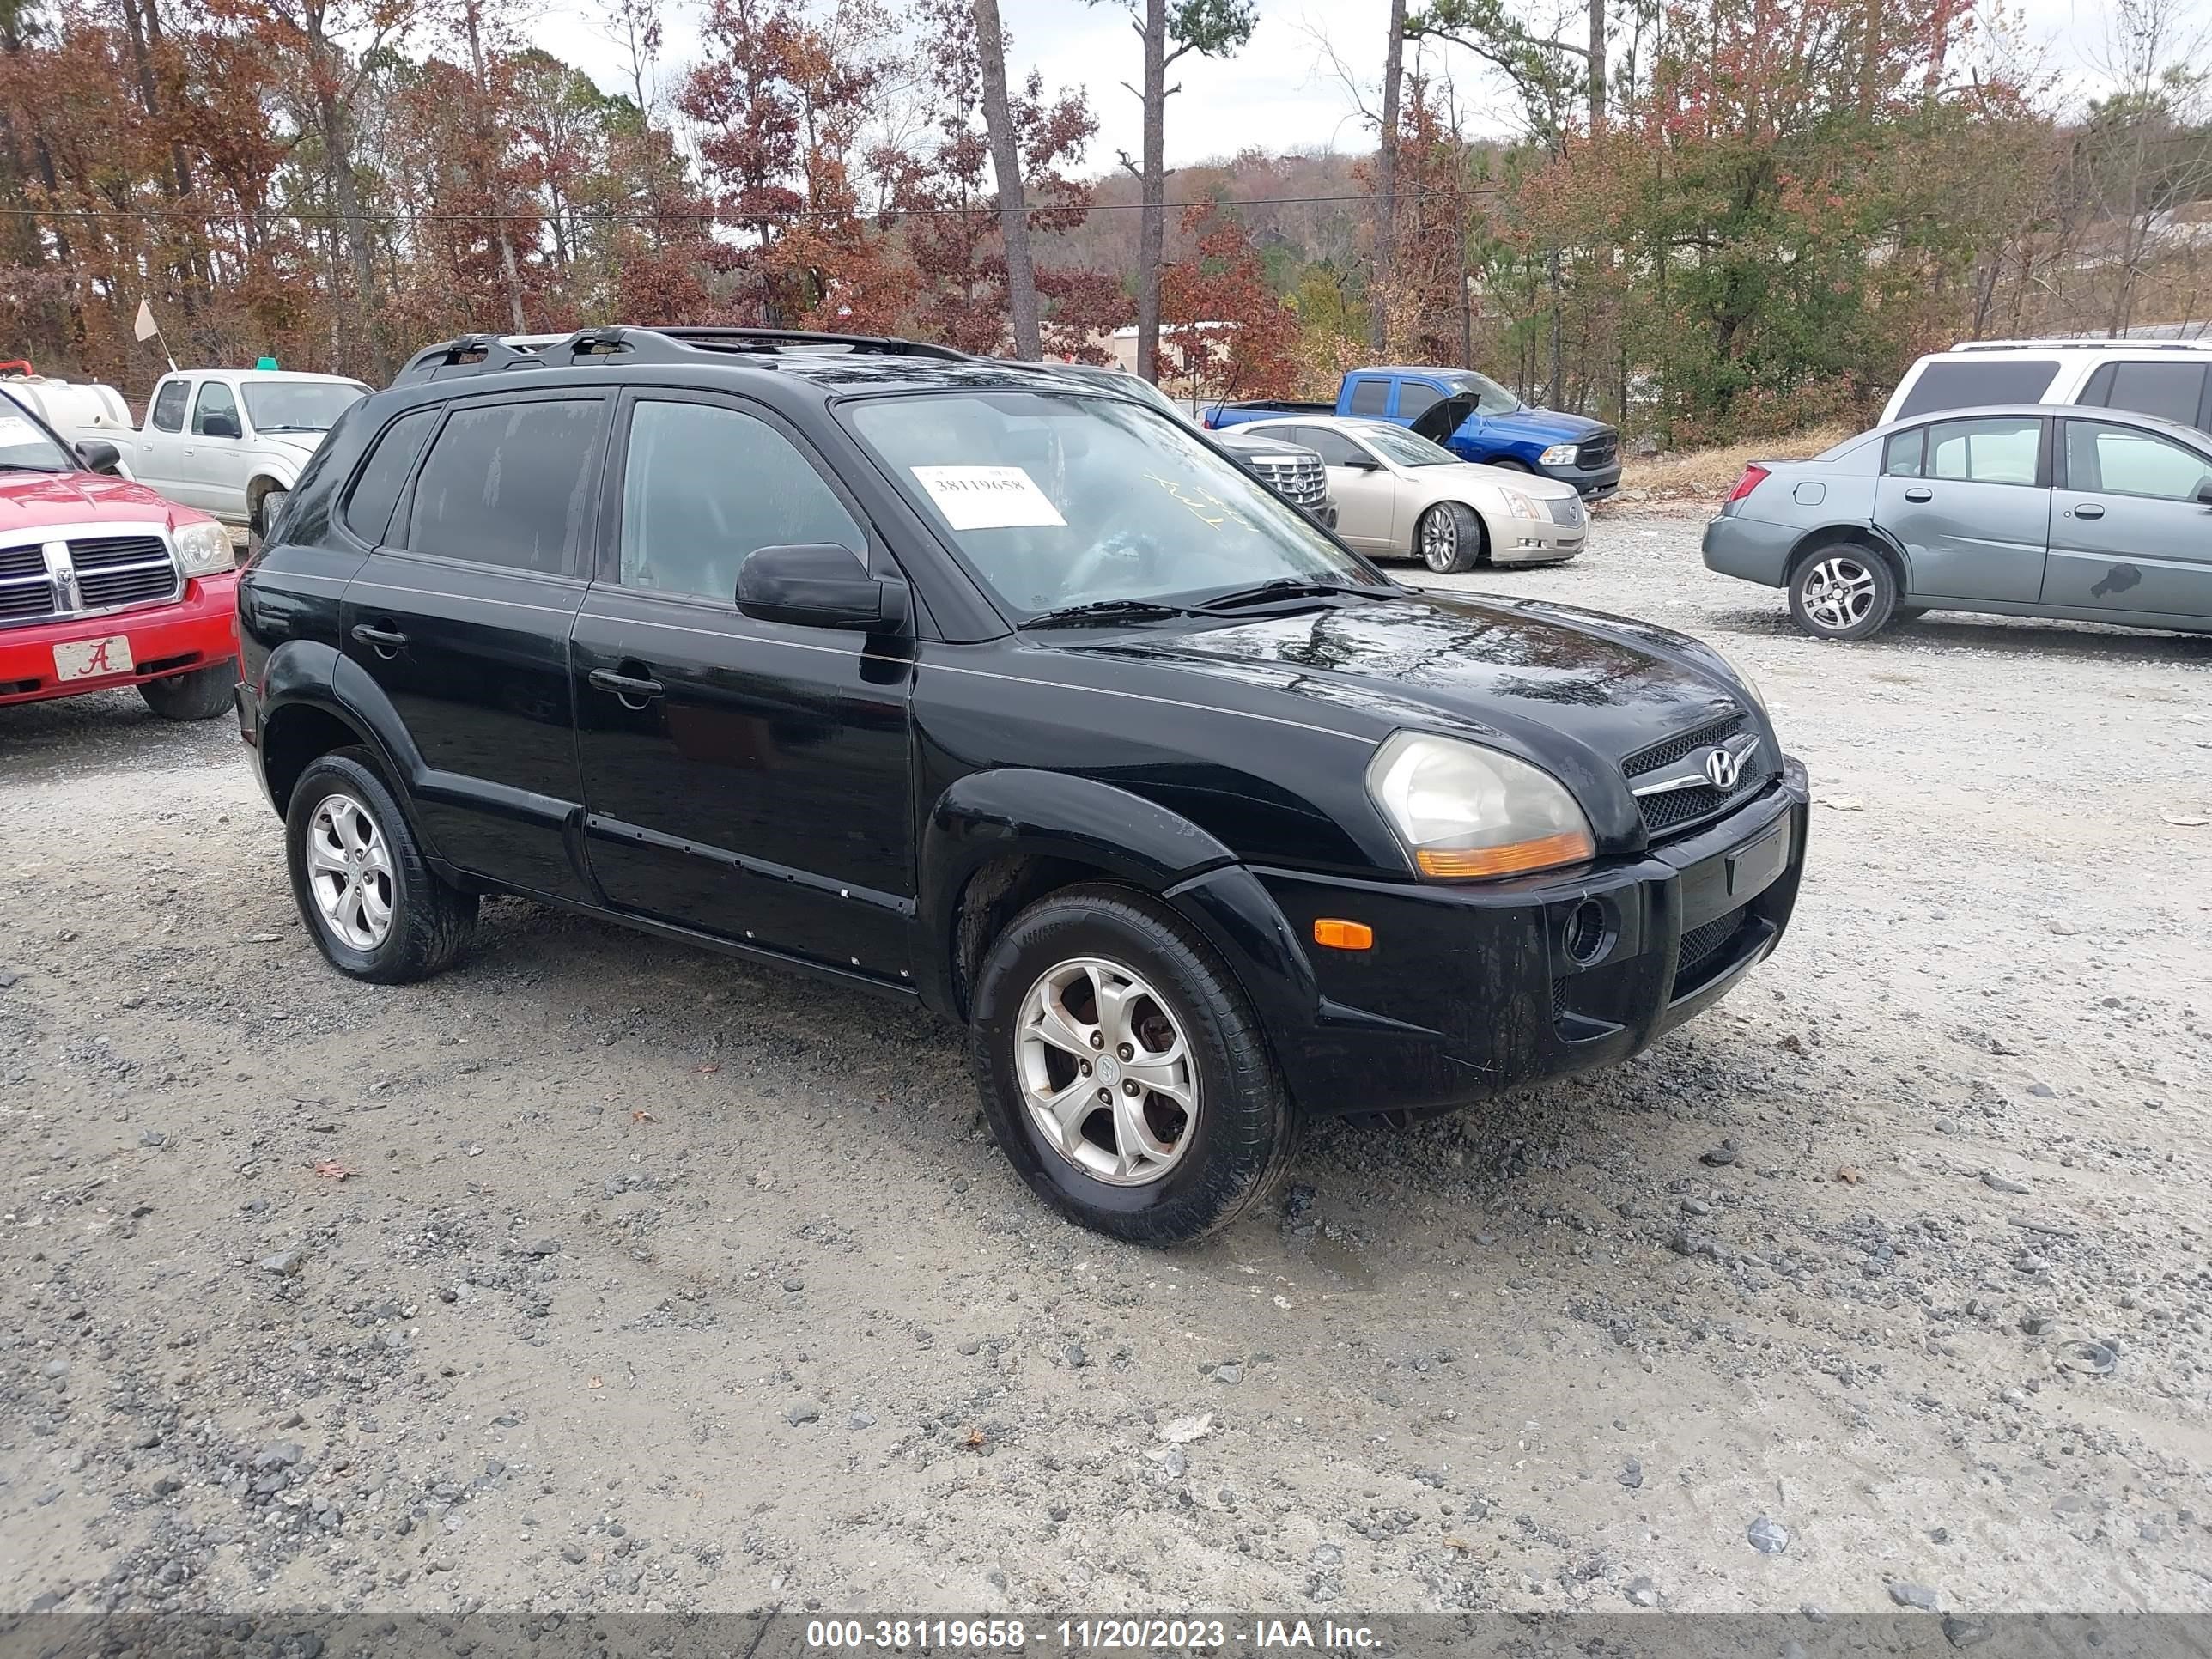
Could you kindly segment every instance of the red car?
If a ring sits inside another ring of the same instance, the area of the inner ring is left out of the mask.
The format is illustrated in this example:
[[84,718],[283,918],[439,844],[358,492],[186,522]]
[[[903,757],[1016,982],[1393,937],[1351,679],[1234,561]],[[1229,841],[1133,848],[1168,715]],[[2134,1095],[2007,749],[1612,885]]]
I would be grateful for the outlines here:
[[209,719],[230,709],[236,674],[235,556],[228,530],[206,513],[171,503],[148,488],[116,475],[118,451],[105,441],[88,441],[73,447],[12,398],[0,392],[0,706],[135,685],[155,714],[177,720]]

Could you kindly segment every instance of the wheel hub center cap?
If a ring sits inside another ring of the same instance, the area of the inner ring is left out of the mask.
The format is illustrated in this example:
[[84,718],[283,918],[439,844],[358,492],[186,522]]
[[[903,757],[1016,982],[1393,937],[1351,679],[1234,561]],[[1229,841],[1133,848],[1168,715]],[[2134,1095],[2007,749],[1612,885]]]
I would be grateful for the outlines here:
[[1102,1055],[1097,1062],[1096,1074],[1102,1086],[1111,1088],[1119,1082],[1121,1076],[1121,1066],[1116,1059],[1110,1055]]

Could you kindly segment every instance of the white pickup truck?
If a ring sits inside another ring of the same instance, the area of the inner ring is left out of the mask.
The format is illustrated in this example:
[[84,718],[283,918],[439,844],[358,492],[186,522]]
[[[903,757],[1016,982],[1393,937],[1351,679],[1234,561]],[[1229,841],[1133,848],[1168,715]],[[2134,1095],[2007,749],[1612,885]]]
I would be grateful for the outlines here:
[[371,390],[366,384],[345,377],[276,370],[199,370],[173,372],[158,381],[149,404],[145,422],[135,434],[112,434],[133,477],[170,499],[260,533],[271,520],[307,461],[342,414]]

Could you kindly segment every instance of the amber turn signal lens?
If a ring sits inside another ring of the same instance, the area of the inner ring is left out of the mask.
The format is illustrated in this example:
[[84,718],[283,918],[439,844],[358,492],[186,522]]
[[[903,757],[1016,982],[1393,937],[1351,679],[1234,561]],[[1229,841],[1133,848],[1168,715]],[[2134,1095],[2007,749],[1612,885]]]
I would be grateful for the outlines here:
[[1342,950],[1362,951],[1371,948],[1374,937],[1372,928],[1363,923],[1342,919],[1318,919],[1313,925],[1313,937],[1317,944]]
[[1586,860],[1595,855],[1595,845],[1588,834],[1569,831],[1492,848],[1458,849],[1419,849],[1415,860],[1422,873],[1431,878],[1492,878],[1551,868]]

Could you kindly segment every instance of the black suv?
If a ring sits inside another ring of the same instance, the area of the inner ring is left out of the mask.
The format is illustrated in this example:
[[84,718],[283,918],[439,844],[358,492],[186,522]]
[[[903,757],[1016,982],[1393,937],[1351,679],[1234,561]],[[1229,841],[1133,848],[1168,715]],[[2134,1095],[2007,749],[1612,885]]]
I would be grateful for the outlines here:
[[442,969],[468,941],[482,893],[513,892],[913,1001],[964,1023],[996,1136],[1030,1185],[1076,1220],[1141,1242],[1190,1239],[1238,1215],[1288,1161],[1303,1118],[1441,1110],[1633,1053],[1723,995],[1777,945],[1799,888],[1808,795],[1749,683],[1702,643],[1644,623],[1536,603],[1413,592],[1379,573],[1185,427],[1133,400],[909,343],[735,330],[621,328],[525,346],[479,336],[432,349],[343,416],[240,585],[240,726],[285,829],[293,889],[321,951],[343,973],[390,983]]

